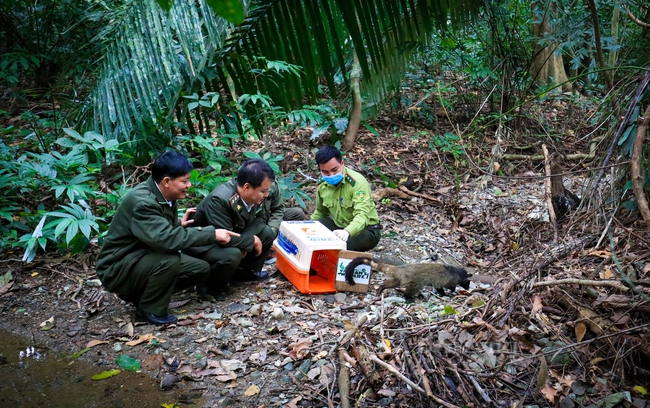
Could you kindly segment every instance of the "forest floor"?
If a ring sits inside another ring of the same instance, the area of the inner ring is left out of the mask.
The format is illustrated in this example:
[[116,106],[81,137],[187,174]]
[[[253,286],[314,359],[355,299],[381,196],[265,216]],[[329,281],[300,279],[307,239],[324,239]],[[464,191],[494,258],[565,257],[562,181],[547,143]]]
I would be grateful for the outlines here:
[[[443,129],[404,116],[381,118],[371,124],[381,137],[362,129],[354,150],[345,156],[345,163],[366,175],[372,184],[385,233],[374,255],[404,262],[419,262],[435,256],[441,261],[464,267],[474,274],[470,288],[439,297],[430,287],[409,304],[398,290],[386,290],[380,298],[374,295],[384,276],[375,272],[368,293],[302,294],[270,263],[271,278],[263,282],[233,284],[225,302],[201,302],[188,291],[175,295],[171,311],[180,317],[178,324],[161,327],[134,322],[134,307],[102,289],[93,268],[98,247],[80,257],[40,257],[28,265],[5,258],[1,269],[12,272],[13,281],[0,288],[1,345],[0,402],[8,406],[68,406],[155,407],[188,404],[209,407],[337,407],[347,393],[351,407],[428,407],[432,406],[505,407],[540,406],[585,407],[646,406],[645,391],[650,387],[647,286],[650,233],[631,213],[620,211],[612,219],[606,208],[586,205],[564,222],[555,241],[545,197],[543,162],[532,158],[541,146],[514,151],[514,143],[493,133],[482,135],[457,155],[430,147],[433,134],[444,134]],[[304,175],[319,176],[309,164],[315,147],[307,131],[274,135],[273,152],[284,154],[283,172],[299,169]],[[18,387],[14,370],[43,367],[38,360],[45,356],[60,363],[40,378],[32,371],[29,378],[42,389],[16,397],[2,391]],[[565,186],[584,198],[596,196],[588,190],[590,173],[578,173],[565,177]],[[550,148],[558,154],[590,152],[579,133]],[[522,153],[523,161],[500,159],[493,148],[497,144],[507,153]],[[567,107],[550,103],[539,108],[562,118]],[[89,376],[117,368],[123,372],[105,380],[91,381]],[[122,369],[132,361],[119,356],[127,356],[140,362],[140,376]],[[637,285],[633,291],[617,271],[621,266]],[[564,164],[573,169],[599,165],[595,162]],[[613,173],[608,173],[599,192],[609,189]],[[54,383],[60,394],[50,395],[44,384]],[[77,387],[89,386],[90,400]],[[313,198],[313,184],[304,189]],[[493,176],[484,172],[492,162]]]

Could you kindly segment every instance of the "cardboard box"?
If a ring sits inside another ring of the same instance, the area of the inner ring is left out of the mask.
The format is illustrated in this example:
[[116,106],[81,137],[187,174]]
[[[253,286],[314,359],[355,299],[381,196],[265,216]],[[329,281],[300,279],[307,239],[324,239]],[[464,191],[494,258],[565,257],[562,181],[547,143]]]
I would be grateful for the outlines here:
[[339,251],[346,248],[347,244],[334,235],[329,229],[317,221],[282,221],[278,235],[273,244],[277,254],[276,265],[279,271],[302,293],[308,294],[331,293],[336,292],[335,283],[335,275],[338,261]]
[[368,291],[370,284],[372,270],[370,266],[365,264],[356,267],[354,275],[355,285],[349,285],[345,280],[345,269],[352,259],[362,256],[363,257],[373,258],[372,254],[364,252],[358,252],[345,250],[341,250],[339,254],[336,277],[335,287],[337,291],[358,292],[364,293]]

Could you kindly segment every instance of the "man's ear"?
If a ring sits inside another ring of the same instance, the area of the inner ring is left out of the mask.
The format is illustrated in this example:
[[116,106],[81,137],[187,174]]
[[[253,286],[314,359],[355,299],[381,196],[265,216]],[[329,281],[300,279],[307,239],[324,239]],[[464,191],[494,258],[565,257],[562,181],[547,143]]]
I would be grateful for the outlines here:
[[165,187],[169,187],[168,186],[172,179],[168,175],[161,180],[161,181],[160,185]]

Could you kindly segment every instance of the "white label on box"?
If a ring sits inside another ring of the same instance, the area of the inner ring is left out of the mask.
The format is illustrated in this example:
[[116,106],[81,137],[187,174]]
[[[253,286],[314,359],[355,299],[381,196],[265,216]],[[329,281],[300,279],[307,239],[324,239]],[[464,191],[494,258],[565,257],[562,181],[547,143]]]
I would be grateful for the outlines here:
[[[356,284],[360,284],[369,285],[369,281],[371,270],[370,265],[363,264],[356,267],[353,274],[354,280]],[[351,259],[339,258],[336,279],[336,281],[345,281],[345,270],[348,264],[352,261]]]

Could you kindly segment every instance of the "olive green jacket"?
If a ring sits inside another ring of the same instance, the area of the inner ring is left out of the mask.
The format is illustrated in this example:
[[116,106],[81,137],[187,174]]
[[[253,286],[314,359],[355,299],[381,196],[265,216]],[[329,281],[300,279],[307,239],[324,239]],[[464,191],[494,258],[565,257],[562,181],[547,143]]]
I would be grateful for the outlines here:
[[153,179],[149,179],[138,185],[126,195],[115,213],[99,255],[96,266],[97,274],[107,290],[118,287],[128,278],[128,273],[134,264],[147,254],[152,252],[165,253],[172,253],[194,246],[216,243],[215,227],[181,227],[178,217],[178,210],[176,201],[171,207],[165,199]]
[[354,237],[366,227],[379,224],[378,214],[372,196],[369,183],[361,174],[344,166],[345,173],[343,180],[335,186],[329,184],[320,177],[316,195],[315,210],[310,219],[314,220],[329,217],[339,226],[347,230]]
[[[232,237],[229,243],[222,246],[229,247],[236,247],[247,252],[253,252],[254,236],[260,234],[267,225],[277,233],[283,218],[285,208],[277,182],[273,182],[268,196],[261,205],[254,205],[250,212],[246,208],[237,191],[236,177],[227,182],[218,186],[205,198],[199,204],[194,215],[194,225],[201,226],[212,226],[216,228],[221,228],[240,233],[240,237]],[[213,246],[207,246],[200,248],[192,249],[198,252],[208,249]]]

